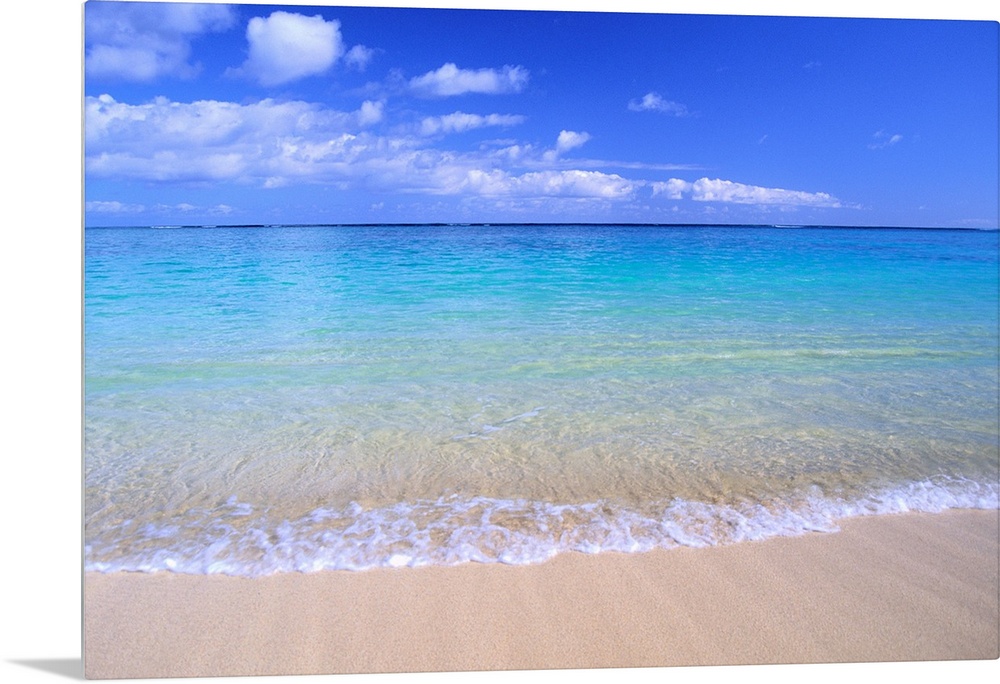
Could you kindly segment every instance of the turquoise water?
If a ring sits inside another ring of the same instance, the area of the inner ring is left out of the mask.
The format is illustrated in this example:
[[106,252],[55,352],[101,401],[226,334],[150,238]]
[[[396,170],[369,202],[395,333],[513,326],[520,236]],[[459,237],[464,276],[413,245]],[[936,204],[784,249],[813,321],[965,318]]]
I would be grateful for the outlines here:
[[275,572],[466,562],[536,563],[564,551],[641,551],[657,547],[710,545],[836,528],[838,519],[853,515],[998,506],[998,232],[736,227],[506,226],[354,226],[86,229],[85,240],[85,563],[88,570],[166,570],[255,576]]

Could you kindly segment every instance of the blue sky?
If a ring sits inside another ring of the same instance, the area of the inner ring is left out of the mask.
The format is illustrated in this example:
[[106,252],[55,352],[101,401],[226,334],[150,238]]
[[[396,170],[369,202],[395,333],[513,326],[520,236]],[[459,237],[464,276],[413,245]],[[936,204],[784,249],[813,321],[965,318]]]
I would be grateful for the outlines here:
[[92,2],[85,4],[84,101],[85,225],[400,222],[582,221],[890,225],[996,228],[998,223],[998,23],[991,21],[953,21],[343,7],[324,5],[248,5]]

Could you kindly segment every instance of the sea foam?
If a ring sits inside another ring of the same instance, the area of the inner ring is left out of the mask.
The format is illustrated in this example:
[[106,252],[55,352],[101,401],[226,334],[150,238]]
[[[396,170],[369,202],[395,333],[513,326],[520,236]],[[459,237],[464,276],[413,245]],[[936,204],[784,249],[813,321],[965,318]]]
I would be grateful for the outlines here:
[[855,516],[1000,507],[997,484],[943,477],[870,490],[869,494],[847,498],[821,492],[817,487],[802,492],[795,502],[747,500],[724,504],[672,499],[636,507],[608,501],[566,504],[539,501],[457,496],[370,508],[354,503],[339,509],[320,507],[295,520],[271,520],[265,510],[231,499],[213,510],[197,509],[157,524],[147,523],[137,527],[128,522],[86,543],[85,570],[101,572],[130,571],[148,572],[165,571],[193,574],[220,574],[253,577],[285,572],[313,572],[327,570],[363,570],[380,567],[451,566],[471,562],[523,565],[543,562],[562,552],[643,552],[657,548],[704,547],[816,532],[836,532],[839,520]]

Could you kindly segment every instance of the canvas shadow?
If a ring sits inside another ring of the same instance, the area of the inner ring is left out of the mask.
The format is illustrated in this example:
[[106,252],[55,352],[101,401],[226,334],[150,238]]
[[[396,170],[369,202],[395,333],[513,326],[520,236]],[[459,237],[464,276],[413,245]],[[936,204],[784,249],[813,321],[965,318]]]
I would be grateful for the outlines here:
[[11,660],[9,662],[75,680],[85,680],[84,673],[83,662],[82,658],[53,658],[51,659],[41,659]]

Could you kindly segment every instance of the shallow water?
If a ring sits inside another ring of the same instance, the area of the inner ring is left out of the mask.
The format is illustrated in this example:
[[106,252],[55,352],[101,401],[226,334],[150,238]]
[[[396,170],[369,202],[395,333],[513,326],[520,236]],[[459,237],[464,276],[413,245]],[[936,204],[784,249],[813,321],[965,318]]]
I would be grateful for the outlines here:
[[536,562],[564,550],[643,550],[657,546],[714,544],[835,527],[843,515],[998,505],[998,233],[965,231],[589,226],[343,226],[86,230],[85,273],[85,564],[89,570],[170,570],[255,575],[279,571],[481,561]]

